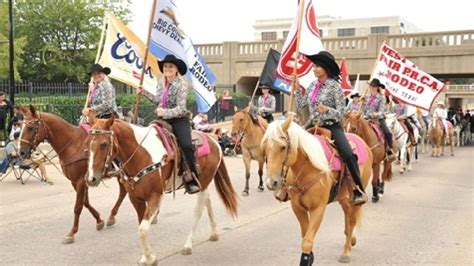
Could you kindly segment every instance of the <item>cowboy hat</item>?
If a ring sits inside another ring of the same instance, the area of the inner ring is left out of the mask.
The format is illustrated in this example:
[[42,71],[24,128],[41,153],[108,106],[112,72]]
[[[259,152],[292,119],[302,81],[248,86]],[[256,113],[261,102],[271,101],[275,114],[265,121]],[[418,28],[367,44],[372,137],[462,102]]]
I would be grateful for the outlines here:
[[352,99],[356,97],[362,97],[358,94],[360,93],[355,92],[357,93],[351,95],[350,98]]
[[107,75],[109,75],[111,73],[111,69],[107,67],[102,67],[101,65],[96,63],[91,66],[88,73],[90,75],[95,72],[101,72]]
[[262,84],[259,86],[261,89],[268,89],[269,91],[270,87],[268,85]]
[[306,55],[306,56],[309,60],[325,69],[329,77],[338,77],[340,74],[340,69],[333,55],[326,51],[322,51],[317,54],[313,55]]
[[372,81],[369,82],[369,85],[372,86],[378,87],[384,89],[385,89],[385,85],[381,83],[379,79],[375,78],[373,78]]
[[439,101],[435,104],[440,105],[442,105],[444,107],[445,106],[444,102],[440,101]]
[[158,61],[158,65],[161,72],[163,73],[163,67],[165,63],[171,63],[175,65],[178,69],[178,71],[181,75],[185,75],[187,71],[187,67],[185,63],[185,62],[171,54],[167,54],[164,59],[160,61]]

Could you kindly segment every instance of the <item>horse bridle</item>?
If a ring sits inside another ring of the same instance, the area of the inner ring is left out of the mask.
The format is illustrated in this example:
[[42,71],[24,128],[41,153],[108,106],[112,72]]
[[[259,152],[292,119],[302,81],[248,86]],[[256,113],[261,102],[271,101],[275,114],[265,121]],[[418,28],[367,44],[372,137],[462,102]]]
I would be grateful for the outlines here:
[[90,134],[93,136],[108,135],[109,137],[109,141],[107,144],[109,148],[107,152],[106,160],[105,160],[103,169],[102,170],[101,174],[101,178],[104,176],[109,167],[110,163],[114,150],[115,145],[114,140],[114,135],[113,131],[108,130],[92,129],[91,128]]
[[31,154],[32,151],[36,149],[37,144],[39,141],[39,134],[38,134],[40,127],[40,125],[43,125],[43,129],[44,129],[46,133],[45,138],[47,138],[48,130],[47,132],[46,127],[44,121],[40,117],[29,121],[23,121],[23,122],[25,126],[29,126],[33,125],[33,136],[32,141],[29,141],[22,138],[20,138],[20,142],[26,143],[29,147],[29,153]]

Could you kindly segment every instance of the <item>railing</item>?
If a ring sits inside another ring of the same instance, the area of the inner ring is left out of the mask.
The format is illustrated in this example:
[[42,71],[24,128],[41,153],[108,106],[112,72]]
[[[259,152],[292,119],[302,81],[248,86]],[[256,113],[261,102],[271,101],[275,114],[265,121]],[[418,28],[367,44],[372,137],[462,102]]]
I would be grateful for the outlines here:
[[261,42],[252,42],[238,43],[238,54],[241,55],[257,55],[262,54],[266,55],[267,54],[269,49],[271,48],[277,50],[281,50],[280,43],[279,41],[263,41]]
[[461,91],[465,92],[470,91],[474,91],[474,84],[469,84],[471,85],[448,85],[446,89],[448,91]]
[[474,30],[468,30],[464,31],[441,32],[427,33],[415,33],[407,34],[387,35],[387,43],[394,48],[411,48],[430,47],[449,46],[453,46],[474,45]]
[[223,55],[223,44],[206,44],[204,45],[196,45],[198,52],[203,56],[219,56]]
[[350,50],[367,50],[368,44],[368,36],[364,36],[360,37],[348,37],[332,38],[322,39],[325,49],[329,51]]

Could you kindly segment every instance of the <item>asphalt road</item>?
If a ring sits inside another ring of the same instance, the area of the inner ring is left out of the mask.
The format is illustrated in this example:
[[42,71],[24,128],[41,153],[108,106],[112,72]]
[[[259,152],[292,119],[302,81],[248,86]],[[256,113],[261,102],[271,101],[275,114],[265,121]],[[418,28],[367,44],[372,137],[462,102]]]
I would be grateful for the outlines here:
[[[455,149],[455,157],[432,158],[423,154],[411,171],[401,176],[396,171],[396,178],[386,186],[386,194],[382,201],[376,204],[368,203],[365,207],[362,227],[357,230],[358,242],[352,253],[352,265],[381,264],[423,264],[470,265],[474,264],[473,253],[474,224],[473,211],[474,146]],[[60,243],[72,224],[74,197],[73,186],[51,166],[47,166],[55,183],[51,186],[41,184],[35,180],[30,180],[26,185],[22,185],[12,177],[7,177],[0,185],[0,264],[6,265],[17,264],[96,264],[135,265],[142,254],[138,240],[136,214],[127,198],[117,216],[117,224],[97,232],[95,228],[95,221],[86,209],[83,210],[79,231],[73,244],[65,245]],[[169,194],[163,202],[158,224],[152,226],[150,236],[153,251],[157,256],[161,265],[298,265],[301,250],[299,227],[288,203],[278,203],[268,191],[261,193],[257,192],[256,164],[253,164],[250,197],[240,198],[239,218],[232,220],[227,214],[212,185],[211,195],[219,226],[220,239],[216,242],[207,241],[210,232],[207,215],[203,215],[195,237],[193,255],[183,256],[180,252],[191,226],[195,196],[186,196],[179,192],[175,200]],[[337,203],[329,206],[315,241],[314,251],[316,264],[336,264],[344,242],[342,210]],[[102,215],[104,221],[118,194],[118,189],[115,179],[90,190],[91,203]],[[240,193],[244,184],[244,168],[240,158],[227,158],[226,161],[236,190]]]

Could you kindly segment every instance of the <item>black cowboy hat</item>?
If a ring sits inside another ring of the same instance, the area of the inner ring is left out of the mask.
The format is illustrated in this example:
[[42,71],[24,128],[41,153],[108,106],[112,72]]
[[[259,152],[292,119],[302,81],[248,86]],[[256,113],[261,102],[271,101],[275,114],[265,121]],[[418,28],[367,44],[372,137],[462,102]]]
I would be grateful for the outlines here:
[[270,89],[270,86],[264,84],[260,84],[259,87],[261,89]]
[[338,77],[340,74],[340,69],[333,55],[326,51],[322,51],[317,54],[313,55],[306,55],[306,57],[314,63],[324,68],[329,76],[332,77]]
[[185,75],[187,71],[187,67],[185,63],[185,62],[171,54],[167,54],[164,59],[160,61],[158,61],[159,68],[162,73],[163,73],[163,67],[165,63],[170,63],[175,64],[178,69],[178,71],[181,75]]
[[352,99],[356,97],[362,97],[358,94],[360,93],[356,93],[350,96],[351,100]]
[[385,89],[385,85],[381,83],[379,79],[375,78],[373,78],[372,81],[369,82],[369,85],[372,86],[378,87],[384,89]]
[[103,67],[99,64],[96,63],[91,66],[88,73],[90,75],[94,72],[101,72],[107,75],[109,75],[111,73],[111,69],[107,67]]

